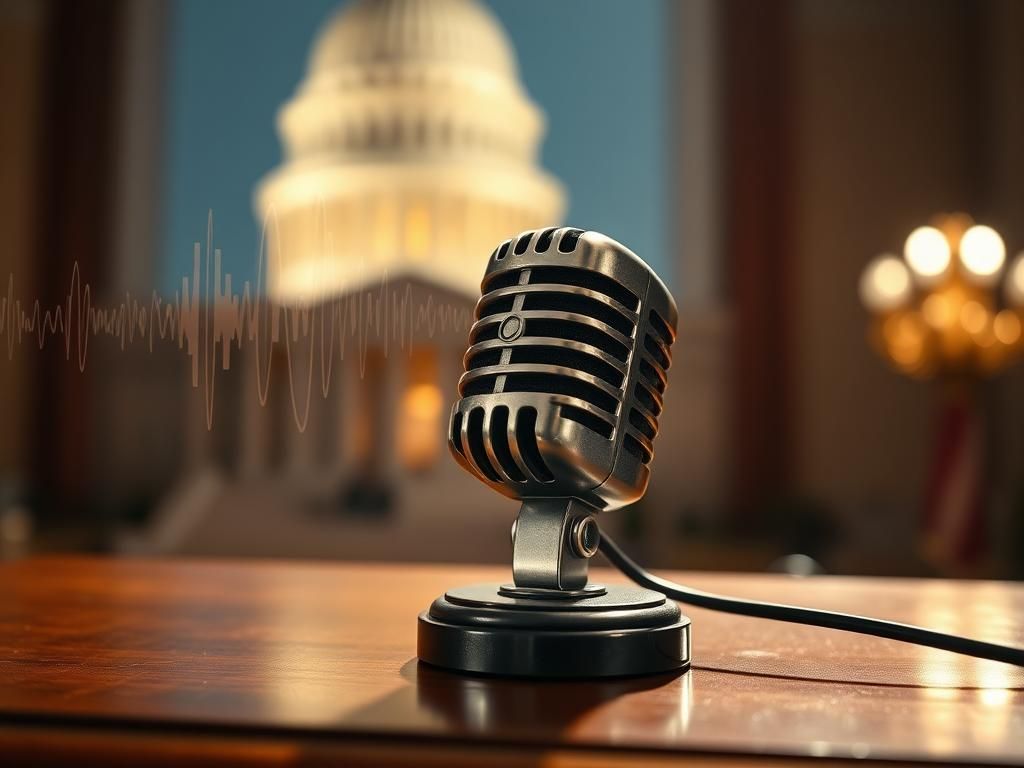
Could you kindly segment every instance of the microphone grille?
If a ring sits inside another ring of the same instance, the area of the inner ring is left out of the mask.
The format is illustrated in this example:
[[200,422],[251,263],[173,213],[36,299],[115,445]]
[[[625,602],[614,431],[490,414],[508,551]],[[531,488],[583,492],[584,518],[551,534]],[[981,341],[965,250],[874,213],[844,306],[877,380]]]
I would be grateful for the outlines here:
[[665,286],[641,259],[617,242],[596,232],[568,228],[527,231],[503,243],[492,253],[482,284],[459,388],[460,399],[453,408],[450,441],[457,461],[507,495],[574,495],[599,508],[613,508],[639,498],[645,488],[665,390],[676,319],[675,305]]
[[663,317],[655,309],[649,309],[646,328],[643,338],[642,351],[638,351],[638,375],[634,384],[633,405],[629,412],[629,422],[639,435],[629,432],[625,435],[623,447],[647,465],[653,457],[653,441],[658,429],[658,420],[664,407],[662,397],[667,384],[667,372],[671,364],[671,347],[675,334]]
[[[628,365],[638,318],[639,297],[626,286],[601,272],[558,263],[537,264],[495,271],[486,276],[465,360],[467,373],[460,386],[461,396],[501,393],[539,392],[565,396],[560,415],[588,428],[607,439],[611,439],[628,372]],[[583,229],[528,231],[496,248],[492,260],[499,263],[508,257],[549,253],[571,254],[578,248]],[[515,343],[521,336],[526,343]]]

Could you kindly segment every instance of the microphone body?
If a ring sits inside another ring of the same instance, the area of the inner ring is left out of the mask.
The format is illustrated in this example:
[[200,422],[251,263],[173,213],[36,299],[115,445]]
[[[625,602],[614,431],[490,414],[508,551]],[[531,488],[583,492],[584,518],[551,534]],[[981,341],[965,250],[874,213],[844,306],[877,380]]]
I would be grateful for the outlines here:
[[665,285],[634,252],[600,233],[564,228],[525,232],[499,246],[489,259],[464,361],[465,371],[459,382],[460,398],[452,409],[449,445],[455,460],[497,491],[513,498],[574,498],[597,510],[612,510],[638,500],[646,490],[677,322],[677,308]]
[[647,488],[678,314],[666,286],[634,252],[604,235],[569,227],[525,232],[499,245],[488,261],[450,423],[449,446],[457,462],[496,491],[523,502],[513,527],[513,584],[476,584],[449,590],[418,617],[418,653],[421,660],[446,668],[488,674],[542,677],[599,677],[677,672],[690,665],[689,623],[676,604],[654,591],[625,586],[588,583],[588,561],[598,550],[601,535],[594,516],[639,500]]
[[513,530],[513,576],[518,593],[579,592],[587,586],[587,560],[596,553],[600,535],[593,513],[615,509],[638,500],[646,490],[677,322],[677,308],[665,285],[634,252],[600,233],[564,228],[525,232],[501,244],[488,259],[459,386],[460,397],[451,410],[449,445],[455,460],[498,492],[524,501]]

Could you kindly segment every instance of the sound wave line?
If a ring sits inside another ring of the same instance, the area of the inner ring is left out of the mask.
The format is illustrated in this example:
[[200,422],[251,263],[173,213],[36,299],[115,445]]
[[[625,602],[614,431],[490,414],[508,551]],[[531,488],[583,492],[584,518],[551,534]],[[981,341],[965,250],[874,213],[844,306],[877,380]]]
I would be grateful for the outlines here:
[[[62,339],[66,360],[74,359],[80,372],[86,371],[90,339],[104,337],[116,340],[122,352],[143,342],[151,354],[158,343],[171,342],[190,357],[192,387],[203,388],[207,430],[212,430],[217,370],[230,370],[233,348],[240,352],[244,345],[254,345],[259,405],[267,405],[274,359],[273,344],[282,345],[292,414],[299,432],[306,431],[314,392],[314,370],[319,362],[319,390],[323,398],[329,397],[335,354],[344,361],[351,341],[356,344],[360,379],[365,376],[367,354],[373,339],[378,341],[386,358],[394,345],[411,353],[414,336],[432,338],[439,332],[468,331],[473,316],[468,302],[461,306],[438,300],[429,292],[425,301],[415,302],[412,284],[406,281],[394,288],[386,270],[376,285],[339,296],[321,294],[294,305],[277,304],[262,296],[268,228],[265,224],[260,239],[256,286],[244,280],[240,293],[234,292],[231,274],[222,271],[222,249],[213,247],[213,210],[208,211],[205,247],[194,243],[192,276],[182,276],[181,289],[168,301],[155,289],[144,299],[126,292],[122,300],[110,306],[93,305],[91,285],[83,280],[78,262],[74,261],[67,294],[62,303],[44,308],[39,298],[27,303],[16,295],[14,273],[8,277],[6,294],[0,296],[0,336],[6,343],[8,361],[13,361],[15,350],[32,339],[41,352],[52,339]],[[294,345],[307,341],[311,356],[305,381],[296,383],[293,363]],[[333,243],[325,228],[322,205],[318,228],[325,260],[333,255]],[[282,253],[276,215],[271,211],[269,232],[276,238],[277,267]]]

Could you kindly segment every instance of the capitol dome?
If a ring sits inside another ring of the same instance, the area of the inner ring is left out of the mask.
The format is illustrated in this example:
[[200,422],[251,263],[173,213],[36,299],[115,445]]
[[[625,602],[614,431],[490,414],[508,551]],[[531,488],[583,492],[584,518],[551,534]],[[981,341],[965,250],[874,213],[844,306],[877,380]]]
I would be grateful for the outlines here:
[[431,63],[448,62],[460,67],[490,71],[503,78],[513,80],[517,77],[515,55],[499,23],[487,9],[475,3],[462,0],[398,0],[397,2],[353,3],[342,7],[328,24],[314,46],[310,61],[310,72],[325,73],[346,67],[398,61]]
[[417,276],[476,295],[487,255],[498,242],[522,230],[559,223],[564,210],[564,193],[560,183],[537,165],[545,118],[520,85],[515,54],[497,19],[475,0],[356,0],[340,9],[326,24],[312,48],[306,77],[277,116],[286,162],[260,182],[256,195],[257,210],[269,233],[268,288],[274,299],[293,300],[344,292],[380,281],[383,276]]

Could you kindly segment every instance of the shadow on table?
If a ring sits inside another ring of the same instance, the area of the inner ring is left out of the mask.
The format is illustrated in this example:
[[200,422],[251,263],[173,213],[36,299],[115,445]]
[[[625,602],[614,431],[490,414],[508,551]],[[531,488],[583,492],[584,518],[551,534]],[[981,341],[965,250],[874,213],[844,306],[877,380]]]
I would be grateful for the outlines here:
[[[642,692],[646,693],[643,713],[636,713],[651,727],[651,719],[662,720],[665,731],[685,730],[689,707],[689,673],[597,681],[508,679],[451,673],[411,659],[402,667],[401,676],[413,684],[401,688],[346,718],[348,724],[361,722],[372,723],[400,719],[405,727],[427,734],[459,738],[486,735],[489,740],[504,739],[524,744],[541,744],[558,742],[577,723],[615,701]],[[650,692],[660,692],[652,700]]]

